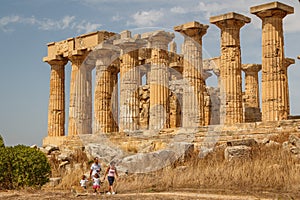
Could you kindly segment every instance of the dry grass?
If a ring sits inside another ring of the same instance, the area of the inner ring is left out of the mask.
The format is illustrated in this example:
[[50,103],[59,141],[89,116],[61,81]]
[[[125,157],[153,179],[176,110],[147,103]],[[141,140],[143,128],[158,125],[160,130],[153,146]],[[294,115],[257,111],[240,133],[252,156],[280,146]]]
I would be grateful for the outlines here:
[[282,191],[300,191],[300,171],[299,161],[292,157],[290,153],[283,150],[279,147],[272,147],[258,146],[253,149],[251,158],[238,160],[228,161],[224,160],[223,155],[223,151],[219,151],[209,155],[202,159],[198,158],[195,154],[191,161],[184,163],[184,167],[171,167],[149,174],[135,174],[118,179],[118,190],[122,192],[129,191],[161,191],[185,188],[203,189],[207,188],[212,189],[223,189],[261,191],[271,190]]
[[[189,161],[184,163],[177,163],[162,170],[146,174],[135,174],[125,175],[117,179],[116,184],[117,191],[122,193],[127,192],[144,192],[157,191],[180,190],[184,188],[198,189],[248,191],[265,191],[288,192],[300,191],[300,159],[295,158],[289,151],[282,148],[281,145],[273,146],[258,145],[252,148],[251,157],[247,159],[241,159],[228,161],[224,159],[224,149],[220,148],[212,153],[203,158],[198,158],[198,152],[194,153]],[[60,170],[60,173],[64,173],[62,182],[59,186],[60,189],[69,189],[75,185],[79,185],[80,176],[89,171],[89,162],[86,156],[83,152],[78,151],[73,159],[77,162],[81,163],[80,167],[73,168],[70,172]],[[287,141],[288,135],[281,135],[283,136],[271,139],[281,143]],[[71,163],[71,166],[74,167],[75,163]],[[103,187],[106,189],[106,182]],[[57,167],[55,164],[53,167]]]

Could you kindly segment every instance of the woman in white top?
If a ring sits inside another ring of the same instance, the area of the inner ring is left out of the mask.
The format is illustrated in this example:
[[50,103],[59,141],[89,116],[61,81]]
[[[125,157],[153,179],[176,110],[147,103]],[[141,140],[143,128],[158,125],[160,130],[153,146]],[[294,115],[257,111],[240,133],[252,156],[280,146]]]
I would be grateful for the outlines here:
[[115,166],[115,164],[116,163],[112,162],[107,169],[105,173],[104,178],[104,180],[107,174],[108,176],[107,175],[109,186],[107,194],[115,194],[113,186],[113,184],[115,180],[116,177],[117,179],[118,175],[117,170]]

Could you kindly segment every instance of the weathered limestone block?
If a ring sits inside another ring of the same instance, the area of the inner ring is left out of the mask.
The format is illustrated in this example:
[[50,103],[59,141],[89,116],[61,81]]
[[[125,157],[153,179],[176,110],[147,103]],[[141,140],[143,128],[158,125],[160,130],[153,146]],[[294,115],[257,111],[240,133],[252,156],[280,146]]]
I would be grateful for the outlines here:
[[245,24],[250,22],[250,18],[236,13],[227,13],[227,14],[216,16],[210,18],[210,23],[214,24],[221,29],[221,47],[220,70],[220,79],[221,83],[220,87],[221,99],[221,124],[231,125],[231,124],[243,122],[242,97],[242,90],[241,67],[241,62],[240,39],[240,30]]
[[230,146],[226,148],[224,153],[225,159],[231,161],[229,160],[240,158],[250,158],[251,152],[251,147],[249,147],[244,145],[240,145],[238,146]]
[[242,146],[247,146],[251,147],[257,145],[257,143],[255,139],[249,138],[251,139],[243,139],[235,140],[227,141],[227,146],[239,146],[244,145]]
[[203,25],[198,22],[194,21],[174,27],[174,30],[180,33],[184,36],[183,53],[183,78],[186,82],[184,89],[183,101],[182,110],[182,127],[187,128],[196,128],[205,124],[204,109],[204,90],[202,72],[203,71],[202,50],[202,38],[206,33],[209,25]]
[[174,142],[176,143],[171,143],[168,148],[176,153],[177,156],[180,161],[186,161],[193,155],[194,151],[194,144],[186,142]]
[[283,120],[288,118],[288,101],[287,97],[288,91],[286,80],[284,80],[284,77],[287,77],[287,72],[284,66],[285,59],[284,54],[284,50],[283,25],[282,23],[283,19],[286,15],[294,13],[294,8],[279,2],[272,2],[261,5],[255,6],[250,8],[250,12],[255,15],[259,17],[262,21],[262,121],[274,121]]

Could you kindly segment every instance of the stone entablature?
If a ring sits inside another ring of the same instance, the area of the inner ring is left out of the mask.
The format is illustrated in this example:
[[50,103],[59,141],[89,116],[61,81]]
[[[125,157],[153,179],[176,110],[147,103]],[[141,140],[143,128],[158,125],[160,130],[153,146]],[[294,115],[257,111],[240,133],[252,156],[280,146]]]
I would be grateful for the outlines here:
[[[155,31],[132,36],[130,31],[124,31],[119,34],[105,31],[94,32],[57,42],[48,43],[48,55],[42,59],[51,66],[50,91],[48,113],[48,137],[65,137],[65,66],[69,60],[72,66],[70,85],[70,95],[68,135],[72,136],[84,134],[122,132],[130,133],[148,130],[158,132],[162,129],[175,128],[195,129],[206,126],[221,124],[228,126],[238,123],[264,121],[276,121],[287,119],[290,112],[287,70],[290,65],[295,63],[294,59],[284,57],[282,20],[288,14],[293,14],[293,8],[278,2],[274,2],[253,7],[249,10],[263,20],[262,43],[263,52],[262,64],[243,64],[241,60],[240,30],[245,24],[250,23],[250,18],[233,12],[211,17],[209,22],[220,28],[221,36],[220,56],[208,59],[202,59],[202,37],[206,34],[208,26],[195,21],[176,26],[173,28],[184,37],[181,54],[177,54],[177,45],[174,40],[174,33],[163,31]],[[207,87],[206,80],[214,73],[218,79],[218,87]],[[259,83],[258,74],[262,70],[262,111],[259,104]],[[245,75],[245,91],[242,91],[242,70]],[[92,72],[95,68],[96,73],[95,82],[92,81]],[[96,90],[92,92],[92,84]],[[91,114],[94,106],[94,116]]]

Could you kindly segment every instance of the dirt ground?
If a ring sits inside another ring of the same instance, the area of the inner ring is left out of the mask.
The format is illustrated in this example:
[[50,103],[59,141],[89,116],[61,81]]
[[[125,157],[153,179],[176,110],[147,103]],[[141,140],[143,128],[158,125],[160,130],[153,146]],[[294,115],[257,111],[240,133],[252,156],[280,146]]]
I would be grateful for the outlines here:
[[60,191],[52,190],[54,191],[38,190],[23,190],[19,191],[0,191],[0,199],[11,200],[38,200],[42,199],[53,200],[62,199],[60,200],[75,199],[85,199],[89,200],[98,199],[114,199],[112,200],[121,199],[128,200],[135,199],[152,200],[156,199],[160,200],[183,199],[190,199],[213,200],[248,200],[287,199],[300,199],[300,195],[299,192],[291,193],[282,193],[278,194],[273,192],[246,192],[242,194],[242,192],[218,191],[199,191],[193,190],[160,192],[130,193],[111,195],[103,194],[94,195],[90,193],[88,194],[76,194],[69,191]]

